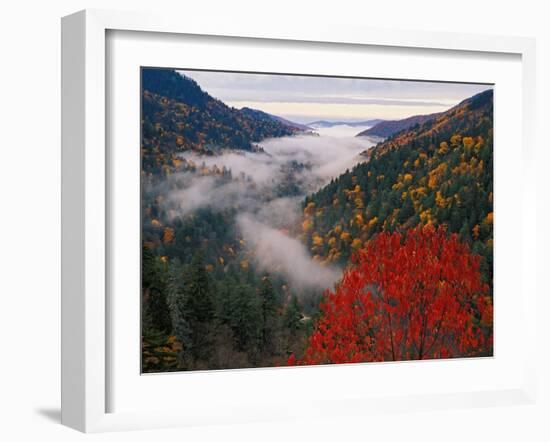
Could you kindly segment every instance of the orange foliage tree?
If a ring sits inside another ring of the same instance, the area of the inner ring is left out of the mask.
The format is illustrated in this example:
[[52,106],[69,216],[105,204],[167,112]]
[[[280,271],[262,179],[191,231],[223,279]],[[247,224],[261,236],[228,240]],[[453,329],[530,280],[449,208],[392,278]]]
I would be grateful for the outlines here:
[[409,230],[406,234],[384,232],[372,239],[365,248],[357,252],[353,259],[354,265],[346,271],[336,291],[327,291],[321,304],[321,316],[309,341],[303,358],[298,361],[293,354],[288,361],[288,365],[299,365],[460,357],[488,355],[492,354],[492,301],[488,294],[490,288],[480,280],[479,257],[471,253],[466,245],[460,242],[456,234],[448,235],[443,227],[424,226]]

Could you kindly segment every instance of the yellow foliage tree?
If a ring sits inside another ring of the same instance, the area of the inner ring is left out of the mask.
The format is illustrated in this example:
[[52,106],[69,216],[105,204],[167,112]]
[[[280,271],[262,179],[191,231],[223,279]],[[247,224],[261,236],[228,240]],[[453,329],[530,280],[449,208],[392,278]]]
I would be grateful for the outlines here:
[[310,201],[304,209],[304,214],[307,216],[311,216],[314,212],[315,207],[315,203]]
[[308,219],[305,219],[302,224],[302,230],[305,234],[306,233],[310,231],[313,225],[312,221]]
[[435,189],[440,183],[443,177],[443,176],[447,169],[447,164],[443,162],[443,163],[439,164],[436,168],[430,171],[429,174],[428,187],[432,189]]
[[460,135],[453,135],[450,140],[453,147],[458,147],[460,142],[462,138]]
[[163,242],[164,244],[168,244],[172,243],[175,237],[174,231],[175,230],[169,227],[165,227],[163,235]]
[[319,236],[318,234],[314,234],[312,238],[312,243],[314,246],[315,247],[320,247],[322,246],[324,242],[323,237]]
[[473,146],[474,145],[474,141],[472,137],[464,137],[462,141],[463,141],[463,145],[466,150],[470,150]]
[[447,206],[447,199],[442,195],[441,191],[438,190],[436,193],[435,201],[438,206],[444,208]]

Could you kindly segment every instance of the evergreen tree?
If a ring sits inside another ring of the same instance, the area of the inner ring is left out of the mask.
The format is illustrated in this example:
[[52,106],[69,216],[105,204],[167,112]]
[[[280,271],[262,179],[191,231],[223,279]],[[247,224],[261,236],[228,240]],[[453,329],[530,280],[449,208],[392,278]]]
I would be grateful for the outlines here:
[[261,345],[264,350],[267,347],[272,347],[275,329],[276,329],[277,321],[276,311],[277,303],[276,294],[270,279],[269,276],[264,276],[262,279],[259,291],[262,307],[263,322],[262,335],[262,341]]
[[284,326],[288,329],[294,334],[300,327],[302,318],[303,318],[298,300],[296,296],[292,296],[292,297],[285,311],[283,319]]
[[172,328],[169,310],[166,297],[166,278],[163,266],[147,247],[142,247],[142,280],[143,302],[142,308],[145,316],[147,313],[147,321],[143,322],[151,328],[163,333],[170,333]]
[[202,253],[198,253],[194,259],[184,278],[186,282],[187,300],[187,308],[188,320],[192,330],[191,341],[191,353],[195,360],[202,360],[207,359],[211,352],[212,340],[212,323],[214,311],[208,275],[205,268],[204,259]]
[[261,343],[263,322],[261,299],[256,295],[254,288],[248,284],[244,283],[239,283],[231,288],[230,298],[229,324],[234,334],[236,347],[238,351],[244,351],[253,359],[256,357]]
[[188,304],[188,298],[189,294],[182,277],[184,273],[183,267],[179,261],[175,260],[170,266],[168,287],[168,304],[170,311],[173,327],[173,332],[176,337],[182,344],[182,351],[179,356],[182,361],[191,357],[190,350],[192,346],[191,339],[192,329],[189,321]]
[[193,364],[199,361],[207,360],[211,353],[212,348],[214,309],[208,275],[205,269],[203,256],[201,252],[195,255],[191,264],[186,266],[175,265],[171,275],[171,283],[169,291],[170,306],[175,335],[183,344],[182,359],[186,364]]

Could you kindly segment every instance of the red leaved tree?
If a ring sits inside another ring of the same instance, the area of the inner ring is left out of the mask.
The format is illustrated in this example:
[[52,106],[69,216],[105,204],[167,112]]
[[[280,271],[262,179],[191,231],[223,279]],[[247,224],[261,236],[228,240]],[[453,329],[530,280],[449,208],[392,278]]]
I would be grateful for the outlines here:
[[335,292],[327,291],[321,304],[321,316],[311,337],[303,358],[298,361],[293,354],[287,363],[293,365],[442,358],[488,355],[492,353],[492,305],[488,286],[480,281],[479,256],[470,253],[468,246],[460,242],[456,234],[448,235],[444,229],[427,226],[409,230],[406,234],[385,232],[378,235],[353,257],[353,267],[347,270]]

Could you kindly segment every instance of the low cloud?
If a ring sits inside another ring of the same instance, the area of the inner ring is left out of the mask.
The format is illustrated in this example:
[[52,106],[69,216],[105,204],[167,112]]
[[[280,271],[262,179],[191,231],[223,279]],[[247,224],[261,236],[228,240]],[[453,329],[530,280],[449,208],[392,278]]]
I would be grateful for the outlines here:
[[275,228],[284,229],[290,229],[298,224],[301,220],[301,202],[303,198],[301,195],[296,197],[287,197],[277,198],[264,204],[255,215],[258,220]]
[[253,188],[248,187],[245,182],[239,181],[232,181],[224,183],[215,177],[209,176],[199,176],[185,179],[188,183],[185,187],[170,191],[166,200],[167,208],[175,216],[185,216],[201,208],[209,207],[221,210],[232,208],[241,209],[255,207],[258,203],[256,193]]
[[333,287],[341,276],[341,269],[322,265],[312,260],[305,246],[299,241],[257,220],[250,214],[242,214],[237,217],[237,225],[245,241],[246,246],[252,251],[256,265],[263,271],[276,272],[285,276],[295,289],[315,289],[322,290]]
[[[294,221],[299,215],[296,210],[304,196],[315,191],[363,159],[358,155],[373,144],[366,139],[349,136],[317,136],[305,135],[301,136],[268,139],[260,143],[265,152],[244,152],[228,151],[212,156],[203,156],[190,152],[180,155],[185,159],[192,162],[198,167],[225,169],[230,170],[233,178],[225,181],[214,175],[203,175],[192,173],[177,174],[169,178],[163,185],[162,193],[167,196],[167,202],[171,213],[184,216],[200,208],[207,207],[218,209],[234,208],[239,211],[258,212],[261,219],[273,218],[275,225],[281,225],[281,218]],[[332,133],[342,134],[336,126]],[[285,196],[290,192],[292,196]]]
[[184,159],[194,162],[197,166],[204,165],[209,168],[215,166],[231,170],[233,176],[237,177],[241,175],[245,175],[253,180],[256,184],[263,185],[270,185],[275,180],[280,179],[281,176],[278,167],[281,163],[280,159],[271,156],[265,153],[258,152],[228,151],[214,156],[202,156],[192,152],[186,153],[181,155]]
[[319,186],[319,182],[325,183],[352,167],[358,162],[362,160],[358,155],[363,151],[374,144],[370,141],[360,137],[349,136],[349,132],[344,134],[347,136],[341,136],[343,129],[339,126],[335,126],[329,130],[325,130],[325,134],[331,133],[336,135],[286,137],[282,138],[275,138],[264,141],[262,145],[266,151],[275,157],[291,161],[307,164],[311,167],[307,172],[309,179],[314,185],[316,190]]
[[281,181],[288,178],[286,172],[289,165],[298,164],[305,166],[301,173],[301,178],[305,185],[303,190],[304,194],[315,190],[331,179],[362,160],[359,154],[374,144],[366,138],[351,136],[359,132],[364,128],[354,128],[351,132],[348,126],[336,126],[325,131],[336,135],[314,136],[308,135],[267,139],[260,143],[265,152],[223,152],[219,155],[211,156],[200,156],[194,153],[186,153],[181,156],[199,165],[230,169],[234,177],[245,175],[258,185],[272,187]]

